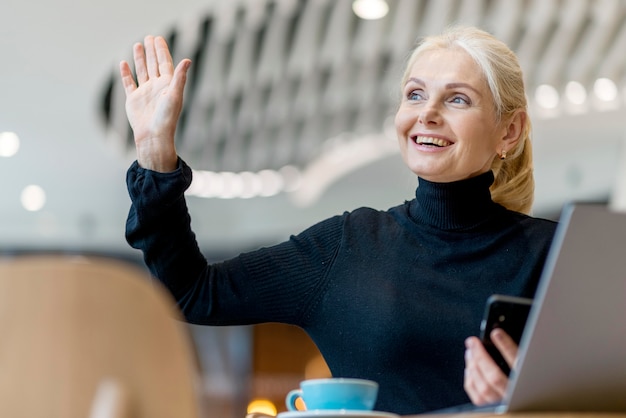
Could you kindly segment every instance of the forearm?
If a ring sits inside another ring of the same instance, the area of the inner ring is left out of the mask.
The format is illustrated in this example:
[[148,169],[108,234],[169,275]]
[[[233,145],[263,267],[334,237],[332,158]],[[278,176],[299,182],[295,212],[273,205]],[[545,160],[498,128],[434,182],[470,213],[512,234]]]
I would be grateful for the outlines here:
[[199,249],[190,226],[190,221],[183,193],[191,181],[191,170],[181,161],[173,173],[161,174],[144,169],[135,164],[128,170],[127,184],[132,203],[126,226],[126,239],[131,246],[139,249],[143,252],[145,261],[152,274],[162,282],[172,293],[177,300],[181,300],[203,273],[206,266],[206,262]]
[[140,168],[136,162],[128,171],[127,184],[132,203],[126,226],[126,238],[130,245],[143,251],[145,261],[153,275],[171,291],[188,321],[195,323],[218,325],[245,324],[259,322],[278,321],[300,325],[306,309],[321,287],[319,281],[327,278],[327,271],[332,265],[342,232],[342,217],[334,217],[318,224],[280,244],[250,252],[214,265],[208,265],[200,251],[190,225],[190,219],[183,195],[191,180],[191,169],[179,160],[177,168],[171,173],[158,173]]

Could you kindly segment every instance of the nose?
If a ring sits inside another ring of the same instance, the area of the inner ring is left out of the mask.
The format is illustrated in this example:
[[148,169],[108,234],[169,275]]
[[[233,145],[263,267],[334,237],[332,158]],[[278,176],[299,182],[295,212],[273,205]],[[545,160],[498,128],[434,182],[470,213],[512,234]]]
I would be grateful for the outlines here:
[[437,125],[441,123],[441,114],[439,110],[435,104],[431,102],[426,102],[420,110],[418,117],[418,122],[423,125]]

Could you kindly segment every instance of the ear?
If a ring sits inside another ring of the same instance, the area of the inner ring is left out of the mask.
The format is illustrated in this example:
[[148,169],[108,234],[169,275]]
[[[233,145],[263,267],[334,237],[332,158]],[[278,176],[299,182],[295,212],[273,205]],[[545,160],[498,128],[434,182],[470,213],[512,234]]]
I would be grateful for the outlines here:
[[496,151],[499,153],[503,150],[508,151],[512,149],[520,139],[528,116],[525,110],[519,109],[512,116],[507,119],[509,120],[502,121],[504,133]]

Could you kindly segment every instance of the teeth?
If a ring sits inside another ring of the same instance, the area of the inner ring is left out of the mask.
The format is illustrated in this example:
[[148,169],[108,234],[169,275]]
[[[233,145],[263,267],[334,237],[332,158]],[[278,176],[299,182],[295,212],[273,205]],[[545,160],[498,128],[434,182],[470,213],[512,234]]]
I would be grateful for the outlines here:
[[426,137],[420,136],[415,139],[416,144],[429,144],[441,147],[443,147],[451,145],[452,143],[446,140],[440,138]]

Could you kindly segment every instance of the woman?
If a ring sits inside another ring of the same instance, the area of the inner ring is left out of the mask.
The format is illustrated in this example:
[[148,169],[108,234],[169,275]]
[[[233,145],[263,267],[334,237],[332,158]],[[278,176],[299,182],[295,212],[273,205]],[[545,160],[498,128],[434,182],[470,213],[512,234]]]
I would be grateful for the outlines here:
[[[189,60],[182,60],[175,69],[164,38],[145,37],[144,45],[134,45],[136,82],[126,61],[121,63],[120,70],[127,97],[126,108],[136,142],[137,160],[129,169],[127,183],[132,202],[125,234],[130,245],[141,250],[152,273],[170,289],[189,322],[212,325],[281,322],[301,326],[317,344],[334,376],[362,377],[380,382],[380,389],[376,409],[405,415],[424,412],[472,401],[479,404],[500,399],[507,381],[475,336],[487,297],[494,293],[532,297],[555,229],[555,223],[526,215],[532,204],[533,183],[531,166],[530,129],[521,71],[515,56],[504,44],[476,28],[455,28],[442,35],[425,39],[411,55],[402,82],[402,98],[394,121],[404,162],[419,178],[415,199],[385,211],[362,208],[327,219],[272,248],[264,248],[209,266],[197,247],[183,193],[191,182],[191,170],[176,154],[174,139]],[[494,337],[511,362],[517,349],[506,336]]]

